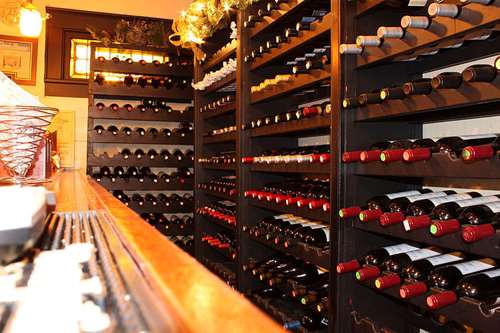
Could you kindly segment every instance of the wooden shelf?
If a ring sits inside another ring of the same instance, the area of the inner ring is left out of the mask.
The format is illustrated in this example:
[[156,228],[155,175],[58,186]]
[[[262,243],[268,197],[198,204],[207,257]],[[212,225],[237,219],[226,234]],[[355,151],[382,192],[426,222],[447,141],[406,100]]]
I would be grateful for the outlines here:
[[[428,95],[412,95],[400,100],[390,100],[377,104],[370,104],[355,110],[356,114],[356,120],[363,121],[380,120],[425,114],[427,116],[440,116],[444,110],[459,108],[475,105],[480,105],[490,103],[500,102],[500,75],[493,82],[465,82],[457,89],[442,89],[434,90]],[[466,113],[469,117],[478,111],[473,108],[467,108]],[[492,111],[498,113],[498,109]]]
[[286,164],[282,164],[254,164],[250,165],[250,170],[253,172],[258,172],[281,173],[297,173],[320,174],[330,174],[329,163],[290,163]]
[[[429,232],[429,228],[419,229],[407,232],[402,224],[391,225],[383,228],[377,221],[365,223],[361,222],[357,219],[352,219],[355,228],[379,234],[402,239],[444,248],[456,250],[491,258],[500,259],[500,233],[499,231],[493,236],[474,243],[469,244],[463,241],[460,232],[458,232],[440,237],[435,237]],[[346,220],[341,223],[348,223]]]
[[487,6],[471,3],[463,6],[460,16],[456,19],[445,17],[439,17],[432,19],[432,26],[428,29],[411,29],[407,31],[404,39],[389,39],[385,40],[381,47],[367,47],[361,55],[357,56],[357,63],[358,67],[373,65],[380,62],[408,60],[420,55],[452,45],[487,31],[489,29],[495,30],[494,25],[500,23],[500,0],[496,0],[493,4]]
[[356,15],[359,16],[373,11],[378,7],[379,7],[383,4],[385,0],[363,0],[361,1],[356,1]]
[[167,89],[163,87],[156,88],[156,89],[150,86],[143,88],[137,85],[135,85],[128,87],[121,83],[117,85],[111,84],[106,84],[100,85],[94,81],[89,84],[89,94],[98,96],[111,97],[117,97],[115,98],[124,97],[159,98],[165,98],[172,101],[185,102],[191,101],[193,97],[193,88],[187,88],[183,90],[178,88]]
[[250,203],[254,206],[262,208],[269,210],[288,214],[292,214],[313,220],[319,220],[329,224],[329,220],[330,222],[329,214],[320,209],[311,210],[305,207],[304,208],[300,208],[295,205],[293,206],[287,206],[283,204],[277,204],[273,202],[262,201],[255,199],[249,199]]
[[219,255],[223,257],[227,260],[231,262],[235,262],[236,260],[237,259],[232,257],[232,252],[231,252],[227,249],[219,249],[221,248],[211,246],[204,242],[202,243],[204,247],[210,249],[214,252],[219,254]]
[[[302,32],[298,37],[293,37],[290,42],[280,44],[278,48],[273,49],[270,53],[266,54],[252,62],[250,66],[251,70],[255,70],[270,63],[274,62],[287,56],[290,52],[295,51],[299,48],[323,36],[329,31],[332,24],[332,14],[329,13],[323,17],[322,21],[313,23],[311,26],[311,30]],[[329,41],[324,42],[329,45]]]
[[231,57],[231,56],[236,55],[236,51],[237,47],[233,42],[229,47],[225,47],[218,55],[217,57],[213,57],[204,64],[203,64],[202,68],[203,72],[208,72],[214,67],[222,63]]
[[231,142],[235,142],[236,140],[236,133],[234,132],[229,132],[231,133],[227,133],[219,135],[203,137],[203,143],[206,144],[214,144]]
[[199,215],[210,223],[212,223],[220,226],[224,228],[233,232],[237,231],[236,230],[236,226],[225,222],[207,215]]
[[[484,308],[484,303],[467,297],[461,297],[457,303],[450,305],[439,310],[432,310],[433,314],[445,316],[449,321],[455,321],[467,325],[483,332],[496,332],[500,326],[500,309],[493,310],[488,314]],[[426,298],[433,292],[439,292],[443,289],[434,288],[429,292],[422,295],[405,300],[401,299],[399,293],[399,286],[386,289],[381,291],[376,288],[374,280],[370,280],[359,284],[371,289],[375,290],[383,295],[387,295],[401,302],[406,302],[422,310],[430,311],[426,303]],[[351,276],[346,276],[346,278],[354,278]]]
[[214,111],[210,111],[202,112],[201,115],[202,119],[210,119],[228,114],[233,113],[236,111],[236,103],[234,102],[232,103],[228,103]]
[[152,63],[147,63],[143,65],[137,62],[130,64],[124,61],[121,61],[116,63],[111,60],[106,60],[102,62],[95,59],[91,59],[91,67],[94,72],[111,72],[122,73],[141,74],[155,76],[171,76],[192,77],[193,73],[192,66],[180,66],[174,65],[172,68],[165,64],[155,65]]
[[234,171],[236,170],[236,165],[234,164],[214,164],[204,163],[200,163],[200,166],[205,169],[214,170]]
[[250,129],[250,136],[255,137],[275,136],[279,135],[304,132],[308,131],[321,129],[330,127],[330,119],[329,114],[325,116],[318,116],[297,120],[259,127],[259,128]]
[[183,112],[174,110],[173,112],[168,112],[161,110],[156,113],[151,109],[147,109],[147,112],[142,112],[137,109],[133,109],[131,112],[122,107],[115,111],[113,111],[110,107],[106,107],[102,110],[98,110],[96,106],[90,106],[88,117],[91,119],[108,119],[131,120],[145,121],[168,122],[193,122],[193,112],[187,111]]
[[367,163],[356,163],[352,165],[354,174],[365,176],[409,177],[433,177],[487,179],[493,180],[498,178],[500,167],[500,160],[496,158],[489,160],[485,160],[467,163],[460,159],[453,159],[448,155],[444,153],[435,153],[429,161],[420,161],[412,163],[407,163],[402,161],[389,163],[378,162],[378,161]]
[[209,87],[203,91],[201,92],[206,95],[218,92],[224,88],[225,88],[236,82],[236,73],[232,73],[227,76],[221,80],[214,83]]
[[291,255],[299,259],[312,263],[325,269],[329,270],[330,264],[330,257],[329,253],[325,253],[319,248],[313,247],[303,243],[299,243],[296,245],[289,248],[284,247],[282,244],[276,245],[273,240],[269,241],[264,238],[251,236],[249,235],[251,239],[267,246],[282,253]]
[[115,135],[107,131],[106,131],[99,135],[93,130],[89,130],[88,139],[89,143],[111,143],[134,144],[153,144],[176,145],[193,145],[193,136],[188,136],[182,137],[174,135],[167,137],[160,134],[156,137],[152,136],[149,132],[145,134],[147,135],[141,136],[135,131],[129,136],[122,133]]
[[290,81],[282,83],[276,86],[270,87],[260,92],[256,92],[251,94],[251,103],[257,103],[267,101],[281,96],[290,94],[297,90],[303,89],[310,86],[330,78],[330,65],[326,65],[324,69],[320,69],[314,70],[307,74],[299,74],[292,77]]
[[286,8],[282,10],[277,10],[273,11],[271,16],[267,16],[263,18],[263,21],[256,24],[255,27],[251,28],[249,34],[250,34],[250,38],[254,38],[258,35],[270,29],[278,24],[283,21],[290,16],[304,8],[307,8],[308,3],[312,1],[308,0],[294,0],[292,5],[282,5]]
[[116,190],[131,191],[189,191],[193,190],[193,179],[187,179],[184,183],[180,183],[174,180],[169,183],[162,182],[154,183],[148,178],[145,179],[143,183],[141,183],[135,178],[126,181],[120,178],[116,178],[116,182],[111,182],[108,178],[104,178],[98,183],[110,191]]
[[181,206],[177,203],[172,204],[168,207],[163,204],[159,202],[157,205],[153,206],[150,201],[145,201],[144,206],[139,206],[136,202],[132,201],[128,203],[128,207],[133,210],[139,214],[146,213],[161,213],[165,214],[186,213],[193,213],[194,207],[193,203],[188,203]]
[[107,154],[97,157],[91,153],[87,159],[87,166],[97,166],[101,167],[106,166],[110,167],[121,166],[141,166],[153,167],[176,168],[182,168],[184,167],[189,168],[193,168],[194,161],[191,159],[184,158],[180,160],[174,157],[169,158],[169,160],[164,160],[159,156],[152,161],[147,155],[140,159],[137,159],[135,155],[131,155],[128,159],[124,159],[121,155],[116,155],[110,158]]

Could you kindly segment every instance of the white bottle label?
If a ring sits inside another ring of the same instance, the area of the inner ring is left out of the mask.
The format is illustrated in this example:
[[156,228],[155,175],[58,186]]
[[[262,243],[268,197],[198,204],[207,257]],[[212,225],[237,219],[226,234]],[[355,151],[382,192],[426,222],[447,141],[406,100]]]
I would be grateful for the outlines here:
[[323,227],[325,228],[321,229],[324,233],[326,237],[326,241],[329,242],[330,240],[330,228],[328,227]]
[[478,139],[489,138],[495,138],[498,136],[494,134],[482,134],[480,135],[475,135],[459,136],[461,139],[466,140]]
[[500,199],[496,196],[488,196],[484,197],[480,197],[467,200],[465,200],[457,202],[457,204],[461,207],[467,207],[472,206],[489,203],[493,202],[500,201]]
[[461,260],[463,259],[463,258],[449,254],[443,254],[445,255],[441,255],[425,259],[429,262],[434,266],[436,266]]
[[495,202],[489,203],[484,206],[486,206],[491,209],[492,212],[495,213],[499,213],[500,211],[500,201]]
[[431,192],[433,193],[428,193],[420,195],[418,195],[407,197],[407,199],[411,202],[413,202],[426,199],[438,197],[444,197],[448,195],[444,192]]
[[439,255],[441,253],[428,249],[421,249],[419,250],[411,251],[406,253],[406,255],[412,260],[410,261],[415,261],[426,258]]
[[388,255],[393,255],[401,253],[409,252],[411,251],[418,250],[418,248],[405,243],[400,244],[386,247],[383,248],[390,254]]
[[500,276],[500,269],[496,269],[482,273],[484,274],[491,278],[494,278]]
[[423,7],[427,4],[427,0],[410,0],[408,4],[409,7]]
[[494,266],[483,262],[478,260],[473,260],[475,261],[470,261],[462,263],[451,265],[455,267],[464,275],[473,273],[489,269],[494,267]]
[[449,195],[445,197],[431,198],[432,199],[428,199],[436,206],[443,203],[457,201],[466,200],[471,199],[471,196],[468,194],[452,194],[454,195]]
[[418,191],[406,191],[404,192],[400,192],[396,193],[386,194],[387,197],[391,200],[402,197],[405,197],[417,195],[422,194]]

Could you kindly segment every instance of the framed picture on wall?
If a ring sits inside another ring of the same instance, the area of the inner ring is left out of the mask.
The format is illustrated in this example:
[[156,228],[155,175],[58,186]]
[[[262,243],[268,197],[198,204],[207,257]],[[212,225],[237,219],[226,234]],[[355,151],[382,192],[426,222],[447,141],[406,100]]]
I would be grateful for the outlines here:
[[17,83],[23,85],[36,85],[37,57],[38,40],[37,39],[12,36],[0,35],[0,71],[1,71]]

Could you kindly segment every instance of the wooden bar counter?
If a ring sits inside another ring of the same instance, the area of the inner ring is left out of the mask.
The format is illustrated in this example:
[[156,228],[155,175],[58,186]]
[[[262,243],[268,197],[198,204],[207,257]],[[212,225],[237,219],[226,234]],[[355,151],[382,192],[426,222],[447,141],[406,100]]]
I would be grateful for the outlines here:
[[125,245],[142,271],[144,277],[153,289],[160,307],[164,308],[165,316],[171,316],[176,332],[232,332],[281,333],[285,332],[281,327],[242,296],[230,288],[189,255],[173,244],[154,228],[144,221],[135,213],[115,198],[108,191],[79,171],[61,171],[54,176],[52,182],[46,187],[55,192],[57,197],[56,211],[97,210],[106,210],[114,221]]

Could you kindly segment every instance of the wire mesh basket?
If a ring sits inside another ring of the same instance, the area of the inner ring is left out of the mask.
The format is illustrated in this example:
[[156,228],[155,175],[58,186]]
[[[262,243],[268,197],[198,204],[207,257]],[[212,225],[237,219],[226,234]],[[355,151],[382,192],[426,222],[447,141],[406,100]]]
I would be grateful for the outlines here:
[[0,178],[0,183],[18,184],[35,183],[42,182],[45,180],[26,177],[34,163],[48,126],[59,109],[41,106],[0,106],[0,162],[9,174],[8,178]]

